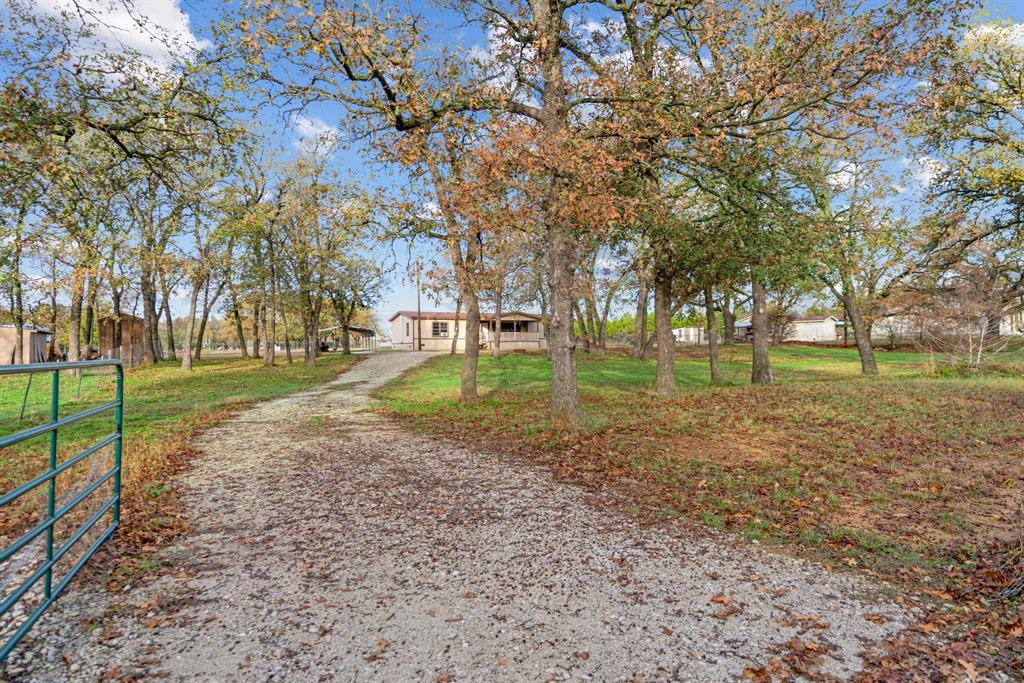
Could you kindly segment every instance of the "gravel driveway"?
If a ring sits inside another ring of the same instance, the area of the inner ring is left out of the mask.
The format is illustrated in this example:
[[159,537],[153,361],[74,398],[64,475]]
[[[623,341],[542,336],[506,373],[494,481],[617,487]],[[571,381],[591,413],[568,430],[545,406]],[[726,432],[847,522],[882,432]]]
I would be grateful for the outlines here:
[[7,665],[6,676],[33,681],[94,680],[104,674],[138,679],[291,681],[698,680],[718,681],[750,676],[776,656],[796,663],[817,660],[822,672],[846,679],[858,668],[862,651],[906,625],[908,617],[860,580],[721,537],[688,538],[645,528],[627,517],[592,504],[584,490],[554,480],[543,468],[406,431],[386,417],[365,411],[369,393],[430,354],[384,353],[370,356],[332,384],[259,405],[202,434],[195,467],[177,482],[194,528],[163,554],[172,571],[114,596],[78,586],[60,600]]

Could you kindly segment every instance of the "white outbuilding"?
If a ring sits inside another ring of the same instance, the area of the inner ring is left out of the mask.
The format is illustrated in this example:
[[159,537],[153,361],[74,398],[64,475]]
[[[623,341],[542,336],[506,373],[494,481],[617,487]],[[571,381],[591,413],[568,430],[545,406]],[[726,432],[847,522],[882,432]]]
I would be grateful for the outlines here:
[[[842,321],[831,315],[825,316],[791,316],[783,341],[794,341],[816,343],[829,343],[837,341],[837,326],[843,325]],[[736,322],[736,333],[739,338],[746,339],[751,336],[751,322],[749,317]]]

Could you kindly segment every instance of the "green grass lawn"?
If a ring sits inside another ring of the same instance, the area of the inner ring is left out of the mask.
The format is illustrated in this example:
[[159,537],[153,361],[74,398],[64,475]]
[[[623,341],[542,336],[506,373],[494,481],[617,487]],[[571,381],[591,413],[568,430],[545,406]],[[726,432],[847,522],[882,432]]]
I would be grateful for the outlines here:
[[749,386],[749,345],[723,349],[723,374],[728,386],[711,387],[703,350],[683,349],[676,365],[681,397],[666,402],[653,397],[655,365],[618,356],[578,356],[578,380],[586,416],[586,432],[570,437],[551,431],[546,413],[551,367],[541,355],[519,354],[480,358],[481,402],[462,406],[457,401],[461,358],[439,357],[382,390],[385,408],[426,428],[516,448],[529,446],[562,472],[632,482],[637,508],[649,517],[687,515],[713,527],[732,529],[747,536],[826,552],[837,561],[889,573],[968,562],[979,548],[1013,535],[1021,522],[1019,504],[1024,481],[1024,375],[1013,374],[1020,364],[1019,352],[1002,358],[1003,373],[971,377],[950,377],[934,374],[932,359],[920,353],[877,351],[880,378],[860,378],[856,349],[785,346],[771,350],[778,384],[770,387]]
[[[173,519],[160,520],[160,515],[170,514],[159,500],[172,491],[165,479],[188,458],[187,440],[198,430],[219,421],[244,405],[276,397],[330,381],[359,358],[340,354],[324,354],[314,368],[307,367],[300,359],[290,365],[280,358],[276,367],[264,368],[260,361],[235,358],[205,359],[197,363],[191,373],[183,372],[178,364],[167,362],[126,372],[124,386],[124,429],[125,439],[123,469],[126,522],[136,530],[145,527],[156,535],[162,526],[172,526]],[[10,434],[49,421],[51,374],[35,375],[25,401],[28,378],[24,375],[0,377],[0,434]],[[86,371],[78,377],[67,371],[61,372],[60,413],[62,417],[114,399],[115,377],[106,368]],[[0,490],[6,491],[45,470],[48,455],[47,438],[42,436],[0,452]],[[113,412],[66,427],[58,433],[61,460],[68,457],[113,431]],[[9,533],[37,519],[41,505],[45,504],[45,486],[2,510],[0,533]],[[58,493],[90,473],[84,464],[59,477]],[[24,418],[20,417],[24,400]]]

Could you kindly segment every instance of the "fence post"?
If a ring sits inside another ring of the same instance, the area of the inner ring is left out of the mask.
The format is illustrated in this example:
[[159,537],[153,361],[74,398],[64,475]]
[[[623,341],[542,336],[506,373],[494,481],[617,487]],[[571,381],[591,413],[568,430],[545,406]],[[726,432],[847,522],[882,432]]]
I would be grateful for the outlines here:
[[[54,526],[56,477],[52,477],[48,483],[47,511],[48,519],[52,522],[46,532],[46,556],[48,562],[52,560],[53,554]],[[59,418],[59,391],[60,377],[59,370],[54,370],[52,376],[51,401],[51,421],[56,422]],[[53,429],[49,436],[49,467],[51,472],[56,469],[57,459],[58,429]],[[50,598],[52,590],[52,566],[46,572],[44,587],[45,598]]]
[[123,425],[123,366],[119,364],[116,368],[117,379],[116,386],[116,396],[117,406],[115,410],[115,420],[117,439],[114,444],[114,466],[117,472],[114,478],[114,494],[115,502],[113,508],[114,526],[118,526],[120,519],[120,504],[122,473],[121,471],[122,459]]

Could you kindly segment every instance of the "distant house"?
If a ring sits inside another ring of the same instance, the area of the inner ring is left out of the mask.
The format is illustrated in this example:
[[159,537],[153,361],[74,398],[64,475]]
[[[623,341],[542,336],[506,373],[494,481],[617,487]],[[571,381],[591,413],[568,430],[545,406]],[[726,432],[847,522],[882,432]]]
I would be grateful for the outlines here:
[[[914,342],[922,340],[928,329],[933,334],[944,325],[944,332],[951,335],[962,334],[985,323],[979,319],[973,320],[965,319],[960,327],[954,322],[940,322],[927,313],[921,314],[908,312],[885,315],[875,321],[872,330],[873,337],[892,343],[905,342]],[[999,336],[1009,337],[1024,336],[1024,310],[1005,315],[999,319]]]
[[[393,349],[405,350],[449,351],[456,331],[456,318],[458,323],[456,351],[465,351],[466,315],[460,312],[457,318],[455,312],[398,311],[389,319]],[[546,349],[547,344],[540,315],[513,311],[502,314],[499,332],[495,314],[481,314],[480,344],[482,348],[492,348],[496,338],[500,334],[501,348],[508,351]]]
[[[843,321],[833,316],[791,316],[783,341],[819,342],[818,343],[834,342],[838,339],[837,328],[843,326]],[[752,339],[752,329],[750,317],[736,322],[735,326],[737,338],[744,340]]]

